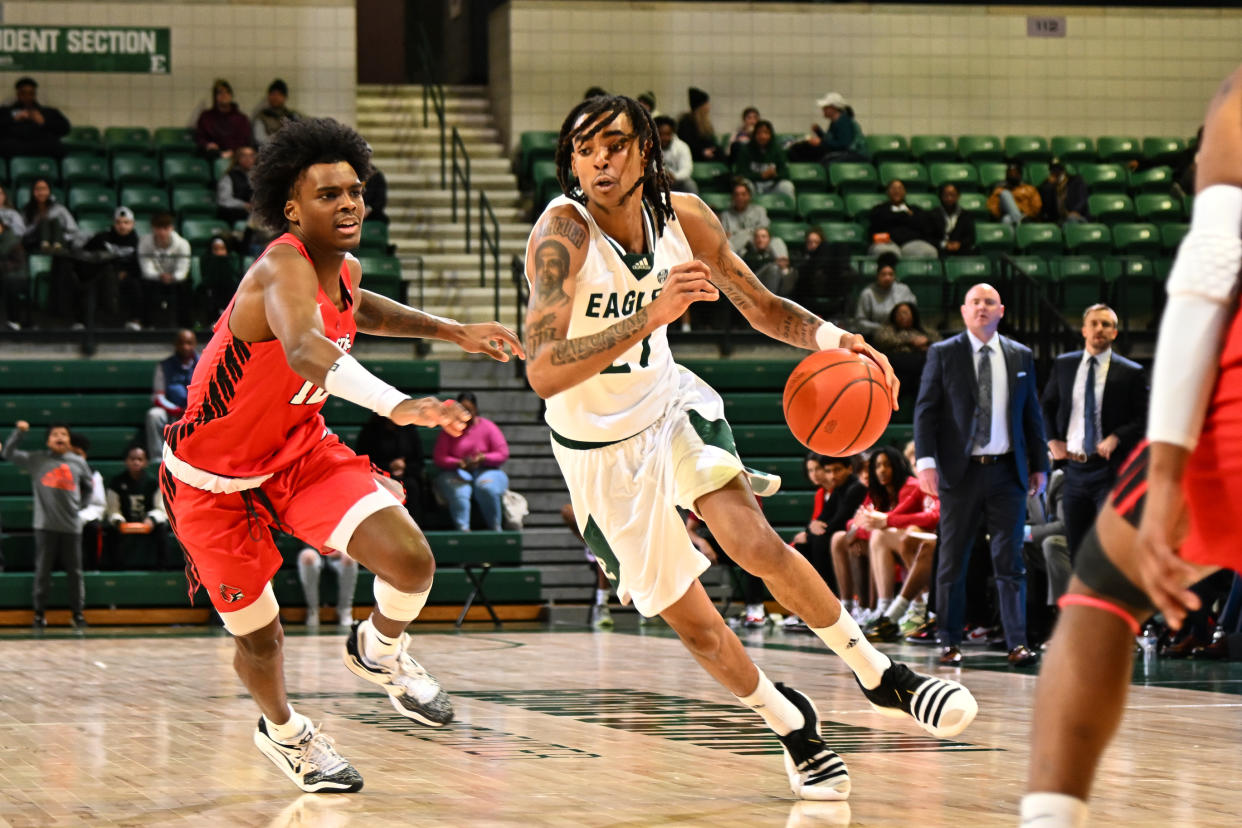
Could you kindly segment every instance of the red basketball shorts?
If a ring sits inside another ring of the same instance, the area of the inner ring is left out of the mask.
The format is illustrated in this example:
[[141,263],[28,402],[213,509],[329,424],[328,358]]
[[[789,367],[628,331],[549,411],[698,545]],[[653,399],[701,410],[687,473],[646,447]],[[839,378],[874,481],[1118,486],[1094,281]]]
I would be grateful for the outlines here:
[[194,478],[193,470],[178,464],[176,476],[165,462],[159,475],[167,513],[176,536],[186,551],[190,599],[200,584],[206,589],[215,608],[223,613],[240,611],[256,600],[282,564],[282,557],[271,536],[271,528],[294,535],[317,549],[345,549],[354,530],[368,516],[384,508],[400,505],[396,498],[375,480],[368,458],[360,456],[330,433],[299,459],[253,488],[231,493],[216,493],[197,488],[184,481]]

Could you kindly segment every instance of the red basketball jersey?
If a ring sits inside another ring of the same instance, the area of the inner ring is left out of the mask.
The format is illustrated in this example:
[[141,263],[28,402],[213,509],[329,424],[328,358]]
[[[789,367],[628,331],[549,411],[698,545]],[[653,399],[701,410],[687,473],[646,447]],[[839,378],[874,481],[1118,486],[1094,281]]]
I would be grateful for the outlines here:
[[1199,442],[1194,453],[1196,458],[1187,468],[1187,475],[1193,476],[1203,473],[1204,462],[1210,469],[1234,472],[1242,471],[1242,454],[1238,450],[1242,442],[1242,312],[1235,310],[1219,360],[1220,369],[1211,396]]
[[[246,342],[235,338],[229,329],[232,301],[216,324],[212,338],[203,353],[194,372],[184,416],[165,430],[167,445],[177,458],[199,469],[228,477],[252,477],[276,472],[292,463],[323,438],[326,427],[320,411],[328,393],[295,373],[288,364],[280,341]],[[341,295],[346,308],[340,311],[320,287],[317,298],[326,336],[348,353],[356,337],[353,293],[347,262],[341,263]],[[291,245],[310,262],[305,246],[293,234],[285,233],[268,245],[263,256],[280,244]]]

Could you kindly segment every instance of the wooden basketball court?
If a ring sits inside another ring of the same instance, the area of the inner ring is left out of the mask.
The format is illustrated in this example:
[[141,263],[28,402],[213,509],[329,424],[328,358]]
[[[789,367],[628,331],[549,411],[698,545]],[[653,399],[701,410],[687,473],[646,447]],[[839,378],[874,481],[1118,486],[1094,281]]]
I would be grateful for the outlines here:
[[[302,795],[251,743],[258,712],[231,670],[233,645],[226,635],[197,629],[90,629],[83,634],[8,632],[0,640],[0,825],[427,826],[955,826],[1013,825],[1025,773],[1034,675],[1008,670],[1001,655],[969,651],[960,676],[980,700],[980,717],[956,742],[932,739],[916,726],[871,713],[842,662],[808,636],[773,632],[742,633],[753,655],[769,676],[808,692],[820,709],[826,739],[849,764],[854,789],[848,803],[799,803],[789,794],[778,744],[761,723],[704,674],[665,627],[638,627],[624,616],[612,634],[532,625],[458,632],[445,625],[416,624],[411,653],[439,678],[455,699],[457,721],[437,731],[398,718],[381,692],[348,673],[341,662],[344,634],[333,628],[310,636],[291,626],[287,646],[287,674],[297,708],[319,722],[366,779],[366,789],[355,795]],[[1237,737],[1242,721],[1242,667],[1220,663],[1159,662],[1147,672],[1138,664],[1124,730],[1107,755],[1092,806],[1095,825],[1234,825],[1242,802],[1235,783],[1242,773]],[[902,645],[891,653],[929,672],[932,650]]]

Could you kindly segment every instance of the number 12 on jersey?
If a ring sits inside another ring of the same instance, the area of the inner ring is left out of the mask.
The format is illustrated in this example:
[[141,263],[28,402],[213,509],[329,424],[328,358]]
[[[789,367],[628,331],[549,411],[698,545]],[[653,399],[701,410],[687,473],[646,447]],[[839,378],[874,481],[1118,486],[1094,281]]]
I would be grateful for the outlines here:
[[[639,369],[648,367],[651,350],[650,343],[651,334],[648,335],[642,339],[640,357],[638,364]],[[603,370],[602,374],[630,373],[632,371],[631,364],[627,362],[619,362],[611,365]]]
[[297,393],[293,396],[289,402],[292,405],[314,405],[323,402],[329,394],[309,381],[305,381]]

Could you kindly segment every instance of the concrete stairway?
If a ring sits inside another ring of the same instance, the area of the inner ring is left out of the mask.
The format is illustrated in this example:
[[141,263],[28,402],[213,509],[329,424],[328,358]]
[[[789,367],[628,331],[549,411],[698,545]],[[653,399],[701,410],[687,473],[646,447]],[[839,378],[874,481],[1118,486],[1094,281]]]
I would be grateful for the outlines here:
[[[422,86],[359,85],[357,101],[357,127],[373,147],[375,164],[387,177],[389,193],[390,240],[396,246],[406,280],[411,284],[410,301],[418,304],[416,256],[422,258],[424,269],[424,310],[468,322],[493,320],[494,288],[490,278],[485,287],[480,287],[478,190],[486,192],[499,225],[501,241],[501,322],[513,326],[516,320],[515,298],[508,267],[513,254],[522,252],[530,228],[521,205],[517,183],[491,115],[485,86],[445,86],[446,146],[451,152],[451,127],[456,126],[470,157],[472,235],[473,245],[468,254],[465,247],[464,198],[459,188],[458,223],[451,222],[451,190],[440,188],[440,148],[438,123],[433,109],[424,128]],[[452,346],[433,344],[433,356],[452,356]],[[451,182],[451,162],[447,171]]]

